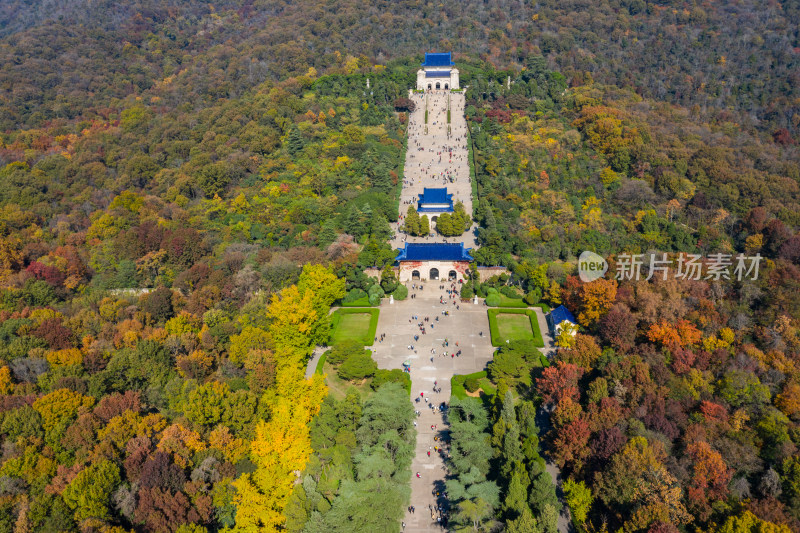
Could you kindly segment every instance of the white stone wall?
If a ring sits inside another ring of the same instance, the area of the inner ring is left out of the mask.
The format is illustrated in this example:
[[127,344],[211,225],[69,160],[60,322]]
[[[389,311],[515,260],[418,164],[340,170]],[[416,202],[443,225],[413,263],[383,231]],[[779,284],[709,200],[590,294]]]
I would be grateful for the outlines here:
[[414,271],[420,272],[420,280],[427,281],[431,280],[430,274],[432,269],[438,269],[439,275],[439,280],[449,280],[449,272],[455,270],[457,275],[457,280],[464,280],[466,274],[469,269],[469,262],[465,261],[400,261],[398,277],[399,281],[404,283],[412,281]]
[[458,68],[450,68],[450,78],[426,78],[425,74],[426,70],[435,70],[433,71],[445,70],[445,67],[440,67],[436,68],[432,67],[429,69],[419,69],[417,72],[417,79],[416,88],[419,90],[427,90],[428,84],[431,84],[433,90],[435,90],[435,84],[439,82],[443,91],[445,83],[447,83],[449,89],[458,89],[460,81]]
[[422,68],[417,71],[417,82],[416,86],[417,90],[425,90],[426,88],[425,80],[426,80],[425,76],[425,72]]

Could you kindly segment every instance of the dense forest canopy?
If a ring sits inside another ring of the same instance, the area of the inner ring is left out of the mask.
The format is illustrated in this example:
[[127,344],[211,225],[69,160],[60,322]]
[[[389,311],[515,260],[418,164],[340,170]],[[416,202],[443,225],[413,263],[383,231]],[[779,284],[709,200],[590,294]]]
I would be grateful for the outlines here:
[[347,2],[220,2],[147,0],[139,2],[5,2],[0,13],[0,26],[7,39],[0,49],[1,127],[38,126],[45,121],[82,115],[92,118],[125,96],[158,96],[165,107],[205,105],[217,98],[235,98],[254,85],[304,73],[309,65],[321,70],[341,65],[349,55],[379,61],[416,56],[424,50],[443,49],[491,60],[497,66],[519,69],[528,55],[539,53],[575,84],[590,79],[629,88],[644,96],[678,103],[717,120],[729,119],[772,132],[785,127],[796,137],[800,123],[800,109],[797,105],[800,7],[793,1],[706,2],[623,0],[593,2],[584,0],[528,2],[520,1],[485,2],[476,0]]
[[[304,380],[305,366],[315,347],[329,343],[331,305],[403,294],[388,268],[396,255],[387,242],[398,216],[411,88],[422,51],[453,50],[465,90],[478,229],[474,265],[505,265],[509,274],[465,283],[462,295],[569,306],[581,324],[575,339],[562,338],[554,361],[540,360],[536,347],[516,343],[496,352],[481,397],[452,401],[449,493],[454,527],[551,532],[563,506],[581,531],[783,531],[800,529],[800,130],[800,7],[797,2],[504,1],[376,2],[256,1],[8,2],[0,9],[0,531],[252,531],[261,528],[313,532],[392,529],[402,517],[414,441],[404,373],[377,370],[362,345],[337,345],[328,354],[341,380],[362,383],[360,391],[328,390],[321,377]],[[610,258],[622,252],[762,254],[765,260],[757,280],[618,282],[608,277],[585,285],[575,277],[575,258],[586,249]],[[563,497],[557,495],[540,453],[545,449],[564,470]],[[365,274],[365,267],[383,268],[380,281]],[[552,412],[550,425],[541,424],[540,410]]]

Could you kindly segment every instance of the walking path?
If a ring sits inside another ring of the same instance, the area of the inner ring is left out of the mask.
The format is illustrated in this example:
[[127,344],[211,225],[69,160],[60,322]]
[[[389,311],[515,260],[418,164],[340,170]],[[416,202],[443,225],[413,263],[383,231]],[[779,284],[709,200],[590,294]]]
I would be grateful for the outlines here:
[[[488,317],[484,305],[460,304],[459,285],[433,281],[424,285],[412,284],[410,297],[405,301],[382,307],[378,325],[378,334],[385,333],[386,337],[380,345],[373,346],[373,356],[381,368],[401,368],[406,359],[411,362],[412,398],[418,411],[416,453],[412,463],[411,504],[417,511],[406,513],[404,532],[425,532],[439,530],[448,507],[443,495],[446,472],[443,456],[434,447],[441,443],[440,437],[449,440],[447,424],[442,412],[432,408],[450,400],[450,380],[455,373],[466,374],[482,370],[494,354],[489,339]],[[429,91],[423,94],[410,94],[417,107],[409,114],[408,139],[400,204],[400,219],[393,225],[394,235],[390,243],[393,248],[402,248],[405,242],[463,242],[467,248],[476,245],[474,228],[458,237],[444,237],[435,232],[435,223],[431,223],[432,234],[426,237],[413,237],[402,231],[403,220],[410,205],[417,207],[420,193],[427,187],[446,187],[455,203],[462,202],[468,215],[472,216],[472,189],[469,169],[466,119],[464,113],[464,92]],[[459,349],[461,353],[457,359],[451,355]],[[455,294],[447,295],[448,288]],[[448,316],[441,314],[446,308]],[[453,345],[444,346],[446,340]]]
[[328,347],[316,346],[312,354],[312,357],[308,360],[305,376],[306,379],[311,379],[316,371],[317,365],[322,354],[328,350]]
[[[468,247],[475,246],[475,226],[460,236],[445,238],[435,233],[426,237],[416,237],[405,234],[402,230],[402,221],[410,205],[417,207],[418,198],[426,187],[446,187],[453,196],[453,203],[462,202],[468,215],[472,216],[472,191],[469,169],[466,119],[464,113],[464,93],[451,93],[447,91],[430,91],[425,94],[410,94],[417,107],[409,114],[408,131],[408,142],[404,169],[403,186],[400,198],[400,221],[391,225],[395,233],[390,243],[395,248],[402,248],[404,242],[463,242]],[[447,111],[449,101],[451,121],[447,124]],[[426,96],[428,112],[428,125],[425,124]]]
[[[417,436],[415,457],[412,461],[411,498],[404,520],[404,533],[441,532],[448,510],[444,487],[447,474],[444,459],[448,451],[436,448],[449,440],[449,430],[441,405],[449,402],[452,375],[477,372],[484,369],[493,356],[486,308],[483,304],[463,303],[459,299],[460,285],[439,281],[411,284],[408,298],[403,301],[382,305],[377,328],[378,341],[372,346],[373,358],[381,369],[401,368],[408,361],[412,380],[411,399],[418,414],[416,421]],[[400,220],[393,225],[394,235],[390,243],[395,248],[401,248],[405,242],[462,242],[468,247],[476,246],[474,227],[459,237],[445,238],[435,233],[427,237],[411,237],[402,232],[402,221],[409,205],[415,205],[424,187],[447,187],[455,202],[462,201],[468,214],[472,214],[472,190],[469,171],[466,120],[464,114],[464,94],[445,91],[430,91],[426,94],[410,94],[418,106],[409,116],[409,134],[400,204]],[[537,319],[545,341],[543,352],[549,358],[553,356],[554,344],[541,309],[536,308]],[[555,464],[546,457],[548,471],[556,482],[561,475]],[[570,531],[568,515],[559,516],[559,533]],[[315,352],[307,368],[307,376],[312,375],[320,354]],[[540,412],[545,417],[549,423],[549,413]],[[446,117],[450,105],[450,122]],[[427,105],[427,125],[425,119]]]
[[[423,290],[411,288],[410,293],[417,297],[392,304],[384,303],[381,307],[377,333],[387,335],[384,339],[372,346],[373,358],[381,369],[401,368],[407,360],[411,363],[411,399],[420,414],[417,419],[416,455],[412,462],[411,496],[410,505],[416,508],[416,513],[405,513],[406,532],[416,533],[442,531],[437,520],[439,514],[431,512],[428,506],[448,508],[443,496],[446,473],[443,457],[433,448],[441,443],[433,437],[448,438],[448,428],[442,413],[433,411],[429,405],[437,406],[450,400],[450,380],[454,374],[466,374],[483,370],[492,357],[493,349],[490,343],[488,317],[484,304],[461,303],[459,298],[449,300],[439,282],[425,282]],[[430,401],[415,403],[421,392]],[[457,357],[451,355],[458,350],[462,353]],[[439,392],[434,394],[434,382]],[[445,304],[439,303],[443,294]],[[449,345],[443,347],[446,338]],[[445,283],[447,290],[452,286]],[[441,314],[446,310],[449,316]],[[420,340],[413,340],[416,334]],[[425,329],[424,335],[419,324]]]

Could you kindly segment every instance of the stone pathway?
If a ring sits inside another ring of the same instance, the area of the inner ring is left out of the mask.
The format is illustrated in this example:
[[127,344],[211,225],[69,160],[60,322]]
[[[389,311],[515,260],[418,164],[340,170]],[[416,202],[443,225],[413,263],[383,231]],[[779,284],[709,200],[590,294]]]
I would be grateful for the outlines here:
[[[421,415],[417,418],[416,455],[412,462],[411,495],[410,505],[416,507],[416,512],[405,515],[406,532],[420,532],[443,531],[427,506],[446,505],[444,498],[434,496],[437,491],[442,495],[446,473],[443,459],[432,447],[438,445],[433,436],[447,436],[447,426],[441,412],[433,412],[425,401],[414,402],[421,392],[434,406],[450,400],[450,380],[454,374],[466,374],[483,370],[492,357],[487,310],[482,301],[478,305],[458,302],[458,310],[439,288],[439,282],[425,282],[423,290],[409,290],[417,297],[392,304],[384,302],[381,307],[377,335],[386,334],[386,339],[372,346],[373,356],[379,367],[384,369],[401,368],[406,359],[411,362],[411,400]],[[422,334],[418,325],[421,321],[426,324],[426,333]],[[441,393],[433,393],[434,381],[441,389]],[[463,353],[457,358],[449,355],[460,349]],[[440,304],[439,295],[445,296],[445,304]],[[441,346],[445,339],[450,343],[448,347]],[[446,309],[451,315],[441,315]],[[419,335],[419,341],[414,341],[414,335]],[[430,322],[423,322],[426,316]]]
[[[453,196],[453,202],[462,201],[468,214],[472,215],[472,191],[469,170],[466,119],[464,113],[464,93],[450,93],[446,91],[427,92],[428,122],[426,129],[425,118],[426,94],[410,94],[417,106],[414,112],[410,113],[408,125],[408,145],[404,168],[404,180],[400,200],[400,216],[404,217],[410,204],[417,207],[417,200],[425,187],[446,187]],[[402,248],[404,242],[464,242],[467,247],[475,246],[475,225],[459,237],[443,237],[435,233],[427,237],[415,237],[407,235],[401,230],[402,220],[392,224],[394,235],[390,243],[393,248]],[[447,118],[448,95],[451,112],[451,122],[448,129]]]
[[[447,472],[443,458],[434,448],[441,442],[434,437],[448,439],[448,427],[441,411],[430,408],[450,401],[450,380],[454,374],[467,374],[483,370],[491,359],[494,351],[490,341],[488,317],[484,304],[461,303],[459,298],[449,298],[445,289],[460,290],[459,285],[435,282],[409,284],[409,298],[401,302],[382,303],[376,335],[386,338],[372,346],[373,356],[379,367],[385,369],[403,368],[403,362],[410,361],[412,382],[411,399],[418,413],[416,451],[412,464],[410,505],[416,508],[414,513],[406,512],[403,531],[413,533],[442,531],[437,506],[446,514],[448,504],[443,495]],[[462,201],[468,213],[472,213],[472,191],[469,173],[466,120],[464,114],[464,94],[445,91],[432,91],[425,94],[409,94],[418,105],[409,117],[408,144],[400,203],[401,219],[392,225],[394,234],[390,242],[393,248],[402,248],[405,242],[463,242],[467,248],[476,246],[475,226],[459,237],[445,238],[435,233],[427,237],[411,237],[402,232],[402,219],[410,205],[415,205],[424,187],[447,187],[455,202]],[[542,309],[537,309],[537,319],[545,341],[544,354],[550,359],[555,348]],[[559,533],[571,531],[568,514],[559,517]],[[561,474],[554,463],[546,457],[548,471],[556,482]],[[313,374],[319,354],[315,353],[307,369],[307,376]],[[451,355],[459,349],[462,354],[456,358]],[[539,413],[546,418],[549,424],[549,413]],[[427,125],[425,121],[426,104],[428,112]],[[433,393],[434,385],[442,390]],[[448,105],[451,119],[447,122]],[[423,324],[425,335],[418,325]]]
[[[411,398],[418,412],[416,454],[412,463],[411,504],[417,510],[414,514],[406,512],[404,532],[441,531],[436,506],[447,507],[443,496],[446,473],[443,457],[433,448],[439,444],[433,437],[447,437],[448,428],[442,414],[429,407],[450,401],[450,380],[454,374],[466,374],[482,370],[494,354],[490,343],[488,319],[485,305],[460,304],[460,298],[450,299],[442,286],[459,291],[459,286],[434,282],[425,283],[422,290],[409,287],[416,298],[382,306],[378,326],[378,335],[385,333],[388,337],[381,343],[373,346],[373,357],[381,368],[402,368],[403,361],[410,360],[412,383]],[[427,237],[407,236],[402,230],[402,220],[411,204],[416,207],[419,196],[425,187],[446,187],[453,196],[453,201],[463,203],[467,213],[472,214],[472,190],[469,171],[466,119],[464,113],[464,94],[447,91],[429,91],[424,94],[410,94],[417,107],[409,116],[408,139],[400,204],[400,220],[393,224],[394,235],[390,243],[393,248],[402,248],[405,242],[463,242],[468,249],[476,245],[474,228],[458,237],[443,237],[434,231]],[[425,325],[426,334],[422,334],[418,325],[426,316],[431,321]],[[443,352],[453,353],[459,349],[463,352],[458,358],[442,356]],[[442,389],[439,393],[432,393],[435,383]],[[441,315],[444,308],[450,312],[450,316]],[[442,347],[446,338],[451,345]],[[418,342],[413,340],[414,335],[420,335]],[[446,120],[449,106],[450,123]],[[444,297],[445,304],[440,303],[440,297]],[[430,405],[425,403],[424,398],[429,398]]]
[[312,354],[312,357],[308,360],[305,376],[306,379],[311,379],[315,373],[317,365],[322,354],[326,352],[330,347],[316,346]]

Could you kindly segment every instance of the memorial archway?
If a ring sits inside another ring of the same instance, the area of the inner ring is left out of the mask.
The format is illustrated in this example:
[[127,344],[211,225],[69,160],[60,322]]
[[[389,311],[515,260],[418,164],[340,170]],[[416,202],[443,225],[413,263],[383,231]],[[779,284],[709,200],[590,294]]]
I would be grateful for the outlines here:
[[439,272],[437,268],[431,268],[430,271],[429,279],[432,280],[438,280],[439,278]]

